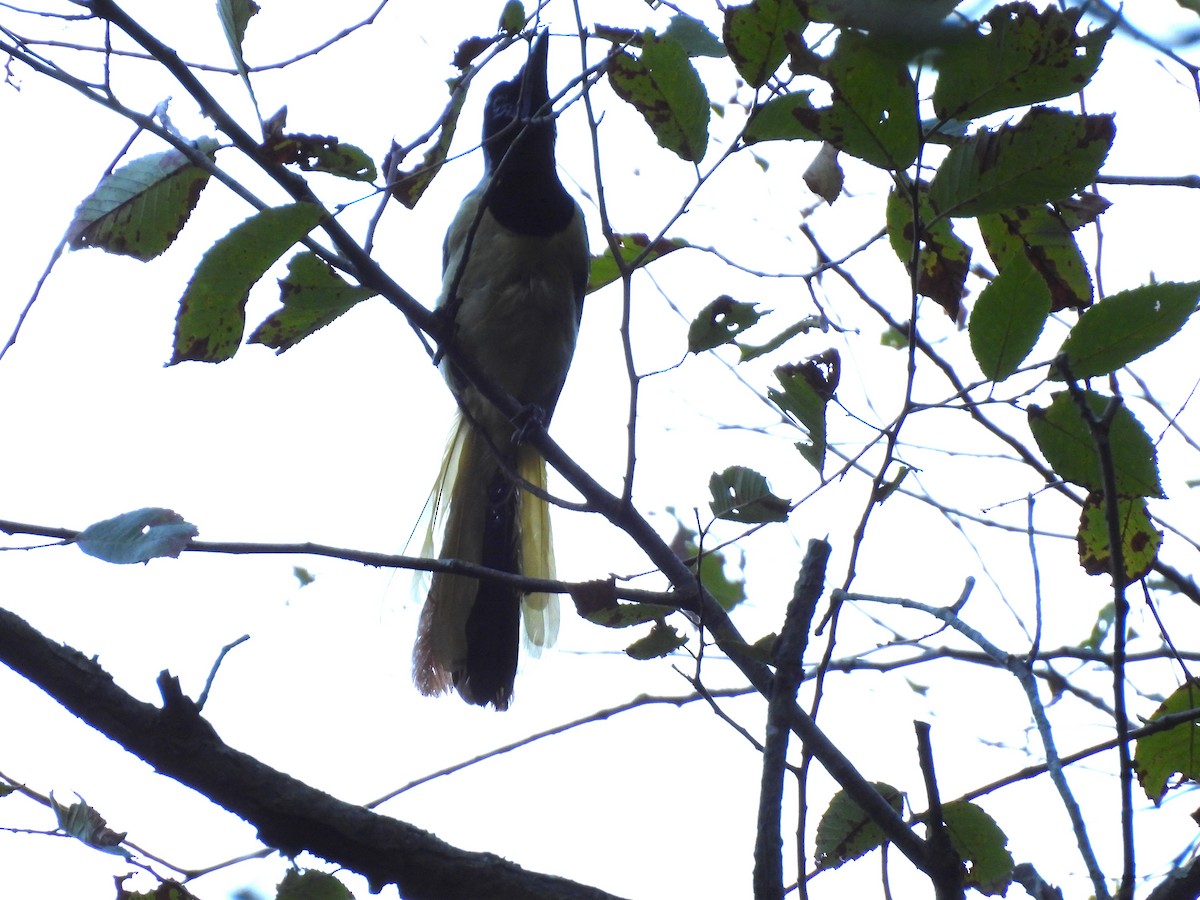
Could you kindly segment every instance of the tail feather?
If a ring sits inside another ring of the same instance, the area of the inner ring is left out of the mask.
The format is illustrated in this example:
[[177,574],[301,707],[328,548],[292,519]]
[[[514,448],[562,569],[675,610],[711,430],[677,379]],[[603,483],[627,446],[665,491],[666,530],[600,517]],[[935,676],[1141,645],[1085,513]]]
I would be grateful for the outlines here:
[[[434,572],[421,615],[413,660],[413,678],[422,694],[439,694],[454,689],[469,703],[506,709],[511,699],[520,644],[535,656],[556,638],[558,627],[558,598],[545,594],[524,595],[507,584]],[[498,570],[540,578],[553,578],[554,570],[547,502],[514,484],[495,458],[495,451],[475,428],[460,417],[456,422],[432,497],[433,515],[426,543],[429,556],[438,522],[445,522],[439,557],[477,563]],[[513,464],[518,475],[537,489],[545,490],[545,462],[533,448],[522,446],[515,449]]]

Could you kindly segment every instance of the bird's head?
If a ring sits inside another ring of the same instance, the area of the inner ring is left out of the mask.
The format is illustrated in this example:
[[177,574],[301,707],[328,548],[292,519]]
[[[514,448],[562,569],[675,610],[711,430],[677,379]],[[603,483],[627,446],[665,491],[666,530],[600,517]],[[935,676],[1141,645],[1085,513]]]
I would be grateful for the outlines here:
[[550,112],[547,76],[548,32],[543,31],[533,42],[527,62],[512,80],[497,84],[490,93],[484,110],[483,145],[488,172],[496,172],[503,161],[506,170],[544,163],[545,158],[553,159],[554,121]]

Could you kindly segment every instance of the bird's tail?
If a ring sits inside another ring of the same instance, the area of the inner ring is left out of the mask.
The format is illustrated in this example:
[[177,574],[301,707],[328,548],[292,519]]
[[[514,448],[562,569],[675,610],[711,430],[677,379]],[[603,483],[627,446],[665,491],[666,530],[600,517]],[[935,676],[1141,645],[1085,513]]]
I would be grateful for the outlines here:
[[[521,639],[534,656],[556,639],[558,625],[557,597],[545,594],[524,594],[510,585],[463,576],[434,573],[421,615],[413,661],[414,682],[423,694],[439,694],[455,688],[467,702],[505,709],[511,697]],[[508,465],[523,481],[544,492],[546,476],[545,462],[533,447],[492,447],[481,432],[459,416],[455,423],[431,501],[433,509],[426,553],[431,554],[435,530],[444,522],[440,559],[454,559],[529,577],[552,578],[554,573],[548,506],[545,501],[517,485],[499,463],[495,453],[512,451]]]

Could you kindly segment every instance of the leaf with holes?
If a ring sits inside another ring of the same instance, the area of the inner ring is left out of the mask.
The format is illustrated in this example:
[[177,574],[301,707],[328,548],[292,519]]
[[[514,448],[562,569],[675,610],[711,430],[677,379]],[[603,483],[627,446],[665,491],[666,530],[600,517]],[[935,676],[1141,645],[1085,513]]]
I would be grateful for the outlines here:
[[[1177,334],[1196,309],[1200,293],[1200,282],[1152,284],[1106,297],[1085,311],[1071,330],[1060,351],[1065,358],[1070,377],[1080,379],[1105,375],[1148,353]],[[1052,377],[1062,378],[1062,372],[1053,372]]]
[[951,843],[962,861],[967,864],[966,885],[990,896],[1003,896],[1012,880],[1014,860],[1007,848],[1008,839],[992,817],[976,804],[966,801],[952,801],[943,806],[943,818]]
[[993,8],[982,18],[983,31],[970,30],[946,47],[938,60],[939,77],[931,100],[938,119],[972,119],[998,111],[1047,101],[1080,91],[1092,78],[1100,62],[1101,54],[1117,20],[1082,36],[1075,32],[1082,13],[1081,9],[1060,10],[1052,6],[1040,12],[1030,3],[1009,3]]
[[719,518],[744,523],[782,522],[787,520],[790,509],[790,502],[775,495],[770,491],[766,478],[752,469],[734,465],[719,473],[714,473],[710,479],[710,489],[713,499],[710,504],[713,514]]
[[755,324],[765,313],[758,311],[756,304],[736,301],[727,295],[723,295],[707,305],[690,324],[688,335],[688,350],[692,353],[700,353],[733,342],[742,332]]
[[182,551],[198,534],[198,529],[174,511],[161,508],[143,508],[92,524],[78,534],[75,542],[84,553],[110,563],[121,564],[143,563],[158,557],[177,558]]
[[844,152],[886,169],[902,170],[912,163],[918,151],[920,130],[917,115],[914,84],[904,58],[893,54],[885,42],[856,31],[844,31],[839,35],[832,54],[824,58],[804,47],[793,51],[793,68],[800,74],[817,76],[830,84],[833,96],[831,106],[820,108],[798,106],[790,111],[796,120],[816,138],[829,142]]

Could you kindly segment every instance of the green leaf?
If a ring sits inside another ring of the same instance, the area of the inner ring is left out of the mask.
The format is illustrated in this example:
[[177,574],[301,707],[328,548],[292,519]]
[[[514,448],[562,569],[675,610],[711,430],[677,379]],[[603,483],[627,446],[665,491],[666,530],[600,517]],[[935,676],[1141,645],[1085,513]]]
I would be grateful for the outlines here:
[[236,69],[257,109],[257,103],[244,60],[242,47],[249,20],[260,11],[260,7],[252,0],[217,0],[218,15],[233,57]]
[[[1109,296],[1086,310],[1071,330],[1060,351],[1065,356],[1071,378],[1082,379],[1108,374],[1149,352],[1176,335],[1196,309],[1200,293],[1200,282],[1152,284]],[[1060,379],[1063,373],[1054,373]]]
[[625,651],[632,659],[647,660],[667,656],[687,643],[687,636],[681,636],[675,628],[662,621],[657,621],[654,625],[649,634],[629,645]]
[[1068,308],[1083,308],[1091,305],[1093,294],[1092,281],[1070,226],[1058,212],[1050,207],[1043,206],[1021,207],[1002,213],[980,216],[977,221],[986,247],[1000,272],[1018,256],[1023,256],[1045,281],[1050,293],[1052,313]]
[[746,523],[781,522],[788,518],[790,502],[771,493],[766,479],[760,474],[751,469],[739,466],[732,466],[720,473],[714,473],[710,479],[710,488],[713,498],[710,505],[715,517],[732,521]]
[[858,31],[842,31],[830,57],[824,58],[805,48],[793,49],[793,67],[797,73],[814,75],[830,83],[834,101],[826,108],[793,108],[792,115],[816,137],[829,142],[842,151],[885,169],[904,169],[914,161],[919,147],[919,124],[917,115],[915,87],[904,58],[890,52],[886,41],[876,40]]
[[447,81],[451,94],[450,99],[439,121],[436,141],[426,152],[420,162],[409,171],[398,171],[403,158],[396,158],[399,148],[394,142],[385,167],[392,196],[410,210],[414,207],[440,170],[448,155],[460,115],[467,98],[469,82],[460,77]]
[[[948,219],[938,219],[928,199],[928,183],[918,182],[916,186],[919,217],[922,228],[919,240],[920,253],[917,259],[917,292],[937,302],[955,322],[959,320],[962,298],[972,252],[970,247],[955,234]],[[914,224],[912,182],[904,177],[904,188],[894,187],[889,194],[886,206],[886,223],[890,244],[905,267],[912,275]]]
[[[1163,731],[1144,737],[1137,741],[1134,757],[1134,765],[1141,785],[1147,797],[1158,806],[1166,794],[1168,779],[1177,773],[1186,783],[1200,781],[1200,724],[1194,720],[1181,723]],[[1189,680],[1162,703],[1149,719],[1150,724],[1172,713],[1183,713],[1200,707],[1200,682]]]
[[[1119,580],[1122,587],[1138,581],[1151,571],[1164,535],[1153,526],[1145,500],[1141,497],[1117,499],[1121,535],[1123,576]],[[1102,493],[1092,491],[1087,498],[1083,507],[1077,539],[1081,565],[1089,575],[1112,575],[1113,565],[1105,501]]]
[[[818,870],[837,868],[844,863],[861,857],[871,850],[883,845],[886,840],[884,833],[863,811],[859,805],[843,790],[835,794],[817,826],[815,842],[815,863]],[[904,794],[890,785],[875,781],[874,786],[900,815],[903,809]]]
[[[72,249],[97,247],[111,253],[131,256],[142,261],[150,260],[165,251],[175,239],[190,216],[209,177],[209,172],[195,165],[180,151],[172,149],[134,160],[104,177],[93,192],[78,206],[67,232],[67,240]],[[195,142],[195,149],[213,161],[218,145],[214,139],[203,138]]]
[[659,604],[622,602],[617,600],[612,582],[596,580],[576,585],[571,591],[571,597],[580,616],[593,623],[607,628],[622,628],[662,619],[676,610]]
[[688,340],[688,351],[697,354],[734,341],[741,332],[754,325],[765,313],[758,311],[756,304],[735,301],[726,294],[709,303],[689,325]]
[[769,399],[792,417],[808,432],[809,442],[800,441],[795,444],[801,454],[820,474],[823,470],[823,463],[826,451],[826,407],[835,395],[840,375],[840,357],[831,349],[824,355],[797,365],[779,366],[774,373],[780,384],[782,390],[768,389]]
[[353,894],[333,875],[316,870],[290,869],[277,887],[276,900],[353,900]]
[[797,37],[807,24],[800,12],[798,4],[790,0],[755,0],[747,5],[726,8],[723,35],[730,58],[741,77],[753,88],[762,87],[778,69],[788,54],[788,35]]
[[673,40],[660,39],[648,28],[643,34],[641,56],[637,59],[623,49],[610,57],[608,67],[609,82],[616,94],[639,111],[652,130],[660,145],[688,161],[699,162],[707,149],[710,108],[706,91],[684,48]]
[[[635,268],[640,268],[659,258],[677,250],[693,246],[685,240],[678,238],[664,238],[652,242],[645,233],[616,234],[621,260],[627,267],[638,261]],[[588,284],[585,292],[590,293],[620,279],[621,273],[611,248],[607,248],[602,254],[592,257]]]
[[967,864],[966,886],[974,888],[986,895],[1003,896],[1012,880],[1014,861],[1011,853],[1006,849],[1008,840],[993,818],[977,805],[967,801],[953,801],[942,806],[943,818],[951,843],[963,862]]
[[743,139],[747,145],[772,140],[814,140],[815,136],[810,129],[801,124],[796,114],[796,110],[813,110],[810,100],[811,91],[803,90],[777,96],[772,98],[765,103],[755,107],[743,133]]
[[[1029,425],[1039,448],[1056,474],[1065,480],[1085,487],[1090,491],[1099,492],[1103,490],[1099,460],[1092,435],[1070,394],[1064,391],[1053,394],[1049,408],[1030,406],[1028,412]],[[1148,435],[1127,407],[1121,405],[1111,423],[1109,437],[1118,495],[1122,497],[1162,497],[1155,449]],[[1101,417],[1111,398],[1088,391],[1086,401],[1094,416]]]
[[499,22],[499,29],[508,35],[516,35],[523,29],[526,19],[526,15],[521,0],[508,0],[503,9]]
[[281,353],[336,319],[358,303],[374,295],[374,291],[362,287],[350,285],[336,274],[333,268],[310,252],[301,252],[290,259],[287,276],[279,281],[281,299],[283,308],[271,314],[250,336],[249,343],[263,344]]
[[84,553],[107,562],[118,564],[144,563],[151,559],[163,557],[177,558],[182,551],[198,534],[198,529],[173,510],[158,508],[143,508],[92,524],[78,534],[75,542]]
[[80,797],[78,801],[68,807],[58,803],[51,791],[50,798],[52,808],[56,816],[59,829],[90,847],[112,854],[128,857],[129,853],[119,846],[128,833],[117,833],[107,827],[106,820]]
[[697,19],[682,13],[678,13],[671,17],[669,25],[661,37],[675,41],[682,46],[689,57],[703,57],[720,58],[726,55],[725,49],[720,41],[707,27],[704,23]]
[[353,145],[340,142],[338,138],[331,136],[300,134],[279,134],[264,145],[264,151],[273,159],[282,164],[297,165],[302,171],[318,171],[357,181],[375,181],[377,171],[373,161],[362,149]]
[[187,360],[218,362],[233,357],[238,347],[245,327],[245,306],[251,288],[282,255],[316,226],[325,214],[321,207],[306,203],[264,209],[237,226],[205,253],[181,299],[177,319],[172,365]]
[[981,19],[987,30],[970,32],[948,47],[938,61],[939,76],[932,100],[936,115],[941,119],[973,119],[996,111],[1052,100],[1081,90],[1091,79],[1100,63],[1101,53],[1116,21],[1081,37],[1075,33],[1082,11],[1078,9],[1060,10],[1052,5],[1039,13],[1030,3],[1010,3],[992,9]]
[[942,163],[932,181],[929,198],[939,214],[953,217],[978,216],[1069,197],[1093,181],[1115,137],[1113,118],[1108,115],[1079,115],[1044,107],[1034,107],[1015,125],[1005,125],[993,131],[984,128],[953,148]]
[[819,315],[809,315],[788,326],[762,344],[755,345],[738,342],[741,353],[740,361],[745,362],[755,359],[779,349],[795,337],[816,330],[824,330],[828,325],[828,320]]
[[997,277],[984,288],[976,302],[969,321],[969,333],[972,350],[984,376],[998,383],[1013,374],[1034,347],[1051,310],[1051,296],[1045,281],[1022,253],[1010,259]]

